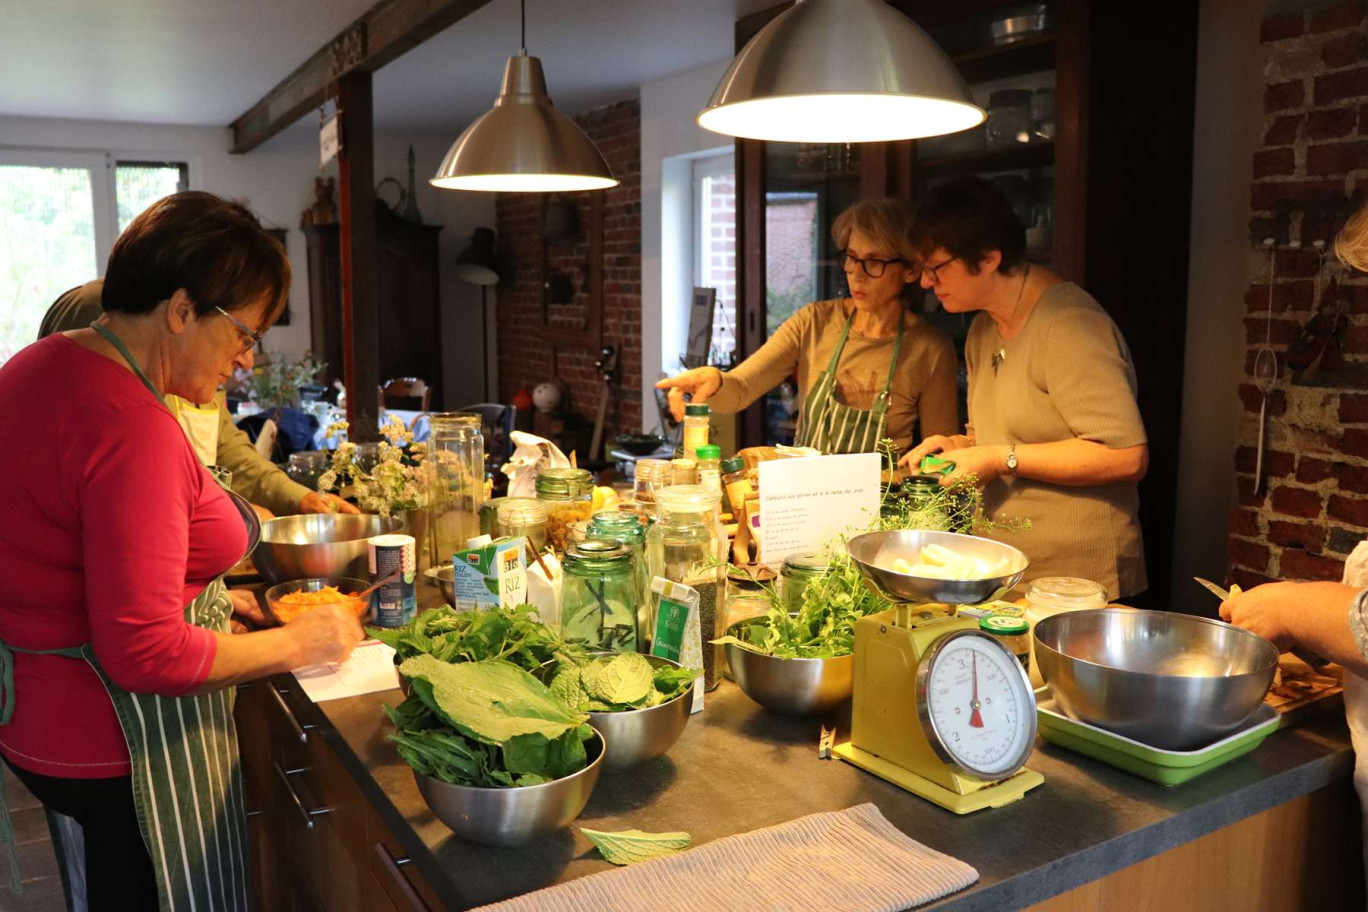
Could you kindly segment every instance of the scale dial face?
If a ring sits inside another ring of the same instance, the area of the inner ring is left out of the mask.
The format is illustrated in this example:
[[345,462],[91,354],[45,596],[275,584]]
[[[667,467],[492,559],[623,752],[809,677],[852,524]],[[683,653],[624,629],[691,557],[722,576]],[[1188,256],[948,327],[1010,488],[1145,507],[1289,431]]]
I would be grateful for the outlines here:
[[1016,657],[991,636],[975,630],[960,630],[940,638],[922,659],[917,671],[917,700],[919,717],[931,747],[943,761],[963,773],[988,781],[1004,779],[1023,767],[1033,748],[1036,732],[1036,704],[1029,680]]

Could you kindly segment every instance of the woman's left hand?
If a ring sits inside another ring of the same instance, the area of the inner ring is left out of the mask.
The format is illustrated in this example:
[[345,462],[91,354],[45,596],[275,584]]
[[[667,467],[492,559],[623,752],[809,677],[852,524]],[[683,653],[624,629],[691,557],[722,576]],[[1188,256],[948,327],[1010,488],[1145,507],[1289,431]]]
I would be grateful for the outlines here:
[[953,471],[941,477],[941,486],[949,486],[963,482],[971,475],[976,478],[976,485],[981,488],[1007,472],[1006,461],[1007,447],[993,446],[972,446],[954,450],[950,457],[954,463]]
[[327,494],[311,491],[302,498],[299,504],[299,512],[305,514],[340,513],[359,514],[359,509],[335,494]]
[[273,622],[261,609],[255,594],[249,590],[229,589],[228,594],[233,604],[233,614],[235,620],[240,618],[258,627],[268,627],[273,626]]

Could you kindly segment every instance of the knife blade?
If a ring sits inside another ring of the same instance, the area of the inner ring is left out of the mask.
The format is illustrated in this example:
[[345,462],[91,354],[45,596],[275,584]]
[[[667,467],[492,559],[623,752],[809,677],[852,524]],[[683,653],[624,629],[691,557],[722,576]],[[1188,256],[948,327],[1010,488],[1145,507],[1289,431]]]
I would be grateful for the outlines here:
[[[1308,651],[1298,648],[1291,649],[1293,655],[1313,668],[1320,668],[1328,664],[1328,660]],[[1229,591],[1204,578],[1194,577],[1195,581],[1213,594],[1225,601],[1230,599],[1231,595]]]

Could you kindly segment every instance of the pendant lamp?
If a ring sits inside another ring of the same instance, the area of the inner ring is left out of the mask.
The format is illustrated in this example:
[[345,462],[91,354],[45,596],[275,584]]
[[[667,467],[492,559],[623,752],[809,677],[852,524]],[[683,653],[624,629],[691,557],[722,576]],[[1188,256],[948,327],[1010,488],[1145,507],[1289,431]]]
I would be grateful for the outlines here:
[[787,142],[866,142],[921,138],[961,131],[982,123],[987,115],[975,103],[956,67],[939,47],[914,21],[881,0],[800,0],[769,23],[746,44],[727,70],[697,121],[704,129],[738,137]]
[[519,54],[507,60],[501,93],[493,108],[475,121],[455,140],[430,183],[440,188],[499,192],[545,192],[596,190],[618,185],[605,160],[588,136],[574,121],[553,107],[539,58],[526,55],[524,5],[522,9],[523,47]]

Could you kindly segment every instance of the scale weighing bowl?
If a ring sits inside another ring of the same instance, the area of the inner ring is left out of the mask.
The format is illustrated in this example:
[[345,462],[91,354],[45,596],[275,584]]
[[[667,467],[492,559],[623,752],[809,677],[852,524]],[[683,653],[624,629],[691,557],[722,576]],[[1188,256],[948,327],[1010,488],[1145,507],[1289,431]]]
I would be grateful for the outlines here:
[[[935,602],[953,605],[979,604],[999,597],[1018,583],[1029,565],[1029,560],[1019,549],[993,540],[956,533],[927,530],[897,530],[866,533],[847,542],[848,552],[869,586],[879,595],[896,603]],[[915,565],[919,560],[922,549],[929,544],[939,545],[964,556],[996,564],[1006,558],[1011,569],[1006,575],[976,580],[946,580],[900,573],[888,568],[896,558],[902,558]]]
[[1122,609],[1090,609],[1053,615],[1040,621],[1034,630],[1036,660],[1059,708],[1069,717],[1159,749],[1188,751],[1213,743],[1240,727],[1260,706],[1277,669],[1278,650],[1264,638],[1216,620],[1163,611]]

